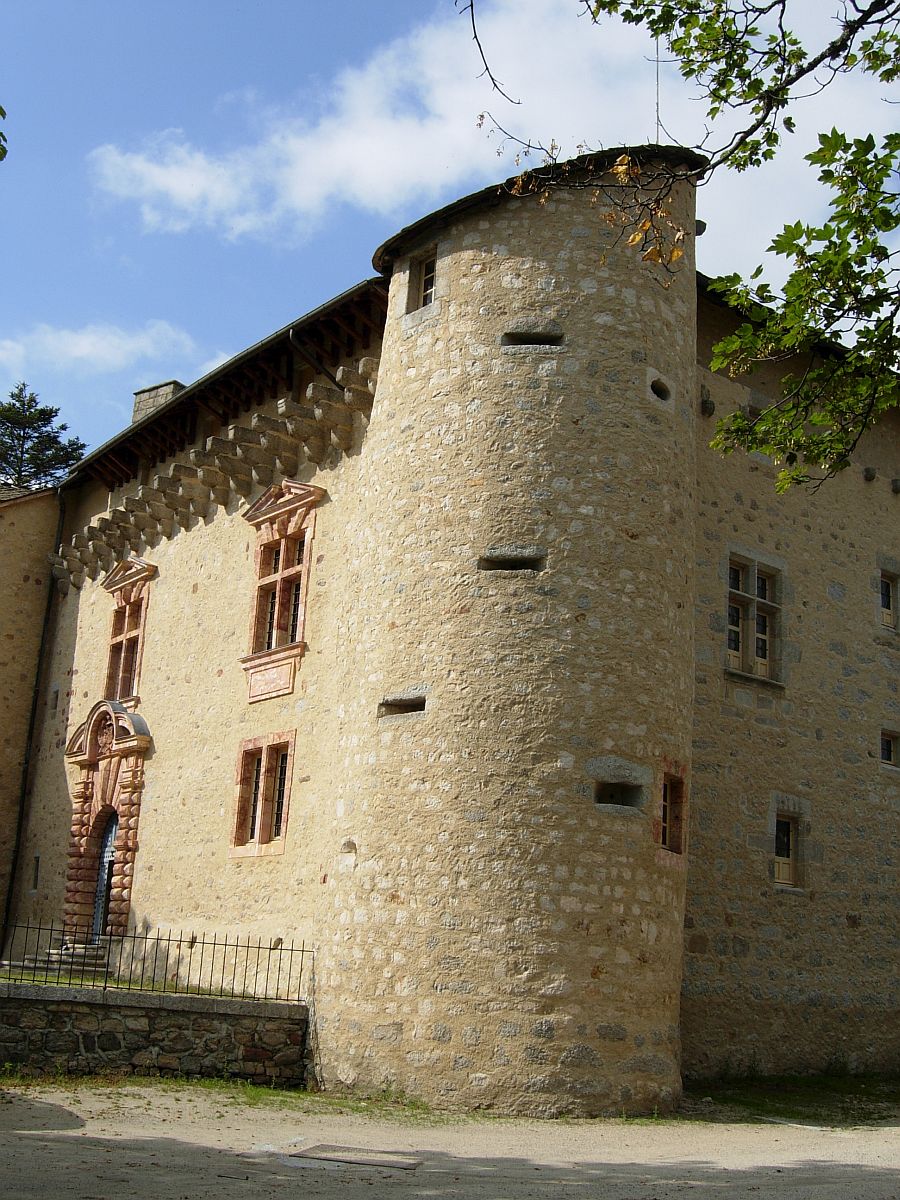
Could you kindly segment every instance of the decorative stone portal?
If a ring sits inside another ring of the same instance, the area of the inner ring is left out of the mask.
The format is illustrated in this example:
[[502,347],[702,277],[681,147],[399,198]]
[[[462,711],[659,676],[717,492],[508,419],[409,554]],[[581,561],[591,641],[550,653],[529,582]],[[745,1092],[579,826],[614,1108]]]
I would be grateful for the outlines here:
[[79,769],[79,778],[72,791],[73,810],[68,861],[64,922],[77,936],[94,940],[105,933],[124,934],[127,930],[140,804],[144,779],[144,758],[152,742],[145,720],[116,701],[97,702],[65,748],[66,761]]

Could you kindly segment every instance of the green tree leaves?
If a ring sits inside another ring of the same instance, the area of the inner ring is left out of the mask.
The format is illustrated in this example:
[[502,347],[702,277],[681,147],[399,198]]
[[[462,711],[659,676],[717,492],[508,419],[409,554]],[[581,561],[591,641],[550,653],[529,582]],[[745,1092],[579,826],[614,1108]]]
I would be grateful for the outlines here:
[[[762,281],[759,267],[749,282],[732,277],[716,281],[718,292],[746,318],[744,323],[715,347],[712,367],[737,376],[769,361],[785,365],[781,399],[760,413],[739,412],[719,423],[713,445],[726,453],[738,448],[760,451],[782,461],[777,487],[823,478],[845,467],[862,434],[900,400],[898,385],[900,286],[897,231],[900,224],[900,136],[850,138],[834,128],[820,135],[817,149],[807,157],[829,195],[828,218],[820,225],[792,222],[774,238],[769,249],[791,265],[785,285],[777,292]],[[727,117],[732,133],[710,156],[707,174],[724,166],[744,170],[772,158],[795,126],[789,109],[829,85],[838,74],[861,71],[888,85],[900,77],[900,1],[888,0],[834,4],[822,16],[819,45],[805,45],[788,25],[795,2],[782,0],[584,0],[593,20],[616,14],[629,24],[642,25],[668,47],[684,77],[698,84],[711,121]]]

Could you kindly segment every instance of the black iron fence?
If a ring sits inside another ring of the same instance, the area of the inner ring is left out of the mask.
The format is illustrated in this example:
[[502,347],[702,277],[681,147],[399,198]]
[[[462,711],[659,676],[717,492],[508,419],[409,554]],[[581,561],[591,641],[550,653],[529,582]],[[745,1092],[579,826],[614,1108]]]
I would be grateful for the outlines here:
[[56,924],[23,924],[9,926],[0,969],[0,981],[201,995],[234,998],[297,1001],[304,999],[310,980],[313,951],[287,940],[159,930],[93,937],[90,928]]

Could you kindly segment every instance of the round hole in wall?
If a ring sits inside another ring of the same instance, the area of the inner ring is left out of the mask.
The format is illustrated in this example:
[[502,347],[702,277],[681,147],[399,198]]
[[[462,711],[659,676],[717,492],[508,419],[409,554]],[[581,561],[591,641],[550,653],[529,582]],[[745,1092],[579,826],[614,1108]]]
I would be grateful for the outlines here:
[[656,378],[651,382],[650,387],[651,392],[662,402],[668,402],[671,398],[671,390],[661,378]]

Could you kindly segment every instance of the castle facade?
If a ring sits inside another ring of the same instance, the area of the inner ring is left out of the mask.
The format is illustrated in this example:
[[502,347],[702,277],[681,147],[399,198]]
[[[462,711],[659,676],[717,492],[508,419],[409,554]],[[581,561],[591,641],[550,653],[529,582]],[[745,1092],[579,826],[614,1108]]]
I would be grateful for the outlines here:
[[[774,494],[775,464],[758,455],[721,457],[707,448],[718,416],[777,395],[773,369],[741,382],[708,372],[709,348],[734,322],[694,273],[692,236],[677,271],[640,262],[591,189],[559,186],[542,197],[490,188],[423,219],[379,248],[372,278],[262,341],[187,388],[173,382],[138,394],[134,424],[84,460],[56,496],[0,498],[1,677],[10,715],[0,797],[13,921],[64,919],[99,933],[141,928],[238,929],[265,937],[296,937],[315,949],[315,1027],[322,1086],[395,1089],[445,1105],[549,1115],[666,1109],[678,1098],[682,1075],[897,1067],[900,1056],[896,977],[900,684],[900,422],[894,412],[860,443],[853,466],[819,490]],[[693,187],[681,182],[671,198],[672,221],[694,231]],[[648,161],[678,161],[677,151],[646,148]],[[54,587],[45,620],[48,551]]]

